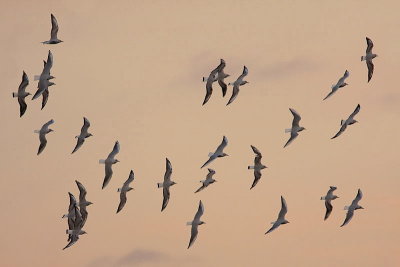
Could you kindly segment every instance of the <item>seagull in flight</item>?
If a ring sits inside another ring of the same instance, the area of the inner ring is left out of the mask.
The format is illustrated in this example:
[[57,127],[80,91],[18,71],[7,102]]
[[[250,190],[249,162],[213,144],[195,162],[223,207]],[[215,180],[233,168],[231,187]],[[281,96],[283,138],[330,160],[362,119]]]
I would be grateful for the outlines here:
[[86,207],[94,203],[91,202],[86,200],[86,198],[87,192],[85,188],[79,181],[75,180],[76,183],[80,192],[79,197],[79,203],[77,203],[80,209],[80,210],[82,217],[82,228],[85,223],[87,219],[88,215],[88,213],[86,209]]
[[64,41],[60,40],[59,40],[57,36],[59,28],[58,23],[54,15],[52,13],[51,15],[51,20],[52,26],[50,36],[51,34],[51,36],[50,40],[42,42],[44,44],[57,44]]
[[131,170],[128,178],[125,182],[121,188],[118,188],[117,192],[120,192],[120,202],[116,213],[120,212],[125,205],[127,200],[126,193],[134,189],[128,185],[134,180],[134,174],[133,170]]
[[285,216],[287,212],[287,205],[285,200],[281,195],[281,209],[278,216],[277,221],[270,223],[274,225],[264,234],[267,234],[271,232],[277,228],[282,224],[286,224],[290,222],[285,219]]
[[333,195],[333,193],[337,188],[338,187],[330,186],[330,188],[327,193],[326,196],[322,197],[321,196],[321,200],[325,200],[326,211],[325,215],[324,220],[328,219],[333,209],[333,207],[331,203],[332,200],[334,200],[339,197],[335,195]]
[[13,94],[12,94],[14,98],[17,97],[20,108],[20,117],[22,117],[26,111],[27,107],[27,105],[25,101],[25,98],[31,94],[25,91],[26,88],[29,84],[29,80],[27,74],[23,70],[22,80],[19,86],[18,91],[19,92],[13,92]]
[[84,122],[84,123],[81,129],[80,135],[75,137],[77,139],[77,143],[74,149],[71,154],[77,151],[83,144],[86,138],[87,138],[93,135],[90,133],[88,133],[88,128],[90,127],[90,123],[88,119],[84,117],[83,116]]
[[54,83],[49,82],[49,80],[55,78],[54,76],[50,75],[50,71],[53,65],[53,56],[50,50],[49,49],[48,56],[48,57],[42,72],[39,77],[38,88],[32,99],[33,100],[37,98],[41,95],[43,94],[43,92],[47,90],[49,86],[53,85]]
[[251,145],[251,147],[253,151],[256,155],[254,161],[254,166],[248,166],[248,169],[253,169],[254,171],[254,177],[255,177],[252,185],[250,189],[251,189],[256,186],[256,185],[261,178],[262,174],[261,175],[261,170],[267,168],[267,166],[266,166],[261,163],[262,155],[260,151],[255,147]]
[[358,191],[357,195],[353,201],[352,202],[350,206],[345,206],[344,209],[348,211],[347,212],[345,220],[341,226],[342,227],[349,223],[349,222],[352,218],[354,214],[354,211],[358,209],[364,209],[362,206],[358,205],[358,203],[362,198],[363,195],[361,190],[359,188]]
[[174,181],[171,181],[172,170],[172,166],[167,157],[166,160],[166,171],[164,177],[164,181],[161,183],[157,183],[158,188],[163,188],[163,200],[161,212],[166,208],[170,198],[170,187],[176,184]]
[[37,154],[38,155],[43,151],[47,144],[47,142],[46,135],[55,130],[49,129],[49,126],[54,123],[54,120],[52,119],[46,123],[42,126],[40,130],[35,130],[34,133],[38,133],[39,135],[40,145]]
[[368,71],[368,83],[371,79],[374,71],[374,63],[373,65],[372,59],[373,59],[379,55],[373,53],[372,54],[373,44],[372,40],[367,37],[366,36],[367,45],[366,54],[365,56],[361,56],[361,61],[363,61],[365,60],[367,65]]
[[[68,213],[63,215],[62,218],[67,218],[68,225],[69,229],[72,229],[74,224],[75,218],[75,208],[77,205],[76,199],[75,198],[73,194],[69,192],[69,198],[70,202],[68,210]],[[71,237],[69,234],[68,241],[70,241]]]
[[227,146],[228,142],[227,138],[224,135],[223,138],[222,142],[218,147],[214,153],[210,152],[209,155],[209,159],[205,162],[201,168],[205,167],[207,165],[214,160],[219,157],[224,157],[229,155],[223,152],[223,151],[226,146]]
[[299,123],[301,119],[301,117],[294,109],[290,108],[289,109],[293,116],[292,126],[293,127],[289,129],[285,129],[285,132],[288,133],[290,132],[291,135],[289,139],[285,145],[283,146],[285,147],[289,145],[298,135],[298,132],[305,130],[305,128],[299,126]]
[[351,125],[358,122],[359,121],[354,120],[355,115],[360,111],[360,105],[358,104],[356,108],[353,112],[348,118],[347,120],[341,120],[341,127],[339,131],[339,132],[335,133],[337,134],[330,139],[333,139],[339,136],[346,130],[348,125]]
[[325,100],[335,93],[336,91],[345,86],[348,85],[345,81],[349,76],[349,72],[346,70],[344,74],[338,81],[335,85],[332,85],[332,91],[322,100]]
[[111,178],[113,173],[112,169],[112,165],[120,161],[117,159],[115,159],[116,154],[118,154],[120,150],[120,145],[118,141],[115,142],[115,143],[112,151],[104,161],[103,159],[99,160],[100,165],[101,164],[105,164],[105,177],[103,182],[102,189],[104,189],[107,185],[109,182]]
[[67,229],[66,232],[69,236],[70,235],[69,243],[63,248],[63,250],[70,247],[71,246],[76,243],[79,239],[79,235],[82,235],[87,233],[83,230],[82,229],[83,225],[82,216],[80,211],[76,204],[75,206],[75,218],[73,221],[72,227],[69,227],[68,231]]
[[239,92],[239,87],[249,82],[247,81],[243,81],[244,77],[248,75],[248,70],[246,66],[244,66],[242,74],[238,77],[236,81],[232,83],[227,84],[229,85],[233,85],[233,91],[232,95],[227,104],[228,105],[232,103],[236,98]]
[[[207,77],[203,77],[203,82],[206,82],[206,95],[202,105],[205,105],[209,100],[211,96],[213,91],[212,85],[215,81],[219,80],[218,81],[223,90],[225,89],[222,86],[221,83],[224,84],[223,79],[226,77],[224,73],[223,74],[223,69],[225,66],[225,62],[222,58],[221,61],[219,65],[213,70],[211,72],[209,76]],[[222,75],[220,78],[218,75],[220,72]]]
[[212,184],[217,181],[211,177],[216,173],[215,170],[208,168],[209,173],[207,175],[205,180],[201,180],[202,186],[194,192],[197,193],[201,191],[207,187],[211,184]]
[[200,220],[200,219],[204,212],[204,207],[201,200],[200,199],[198,210],[195,215],[193,221],[187,223],[187,225],[191,225],[191,235],[189,243],[188,248],[189,249],[195,241],[197,237],[198,233],[198,226],[206,223]]
[[[41,109],[42,111],[45,106],[48,100],[49,96],[49,91],[48,87],[53,86],[51,85],[55,85],[55,83],[49,81],[47,85],[47,88],[43,91],[42,96],[42,104]],[[46,62],[47,61],[43,60],[44,64],[44,66],[46,66]],[[40,79],[40,75],[39,74],[38,79]],[[49,75],[52,77],[50,73],[49,71]],[[35,77],[37,77],[36,75]]]

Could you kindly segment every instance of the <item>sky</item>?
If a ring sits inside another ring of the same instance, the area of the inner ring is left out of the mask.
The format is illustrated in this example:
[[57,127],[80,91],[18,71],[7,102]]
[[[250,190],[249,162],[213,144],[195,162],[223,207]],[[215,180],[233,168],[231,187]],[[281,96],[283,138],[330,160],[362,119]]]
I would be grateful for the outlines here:
[[[0,11],[0,73],[3,80],[0,109],[2,128],[0,142],[0,165],[2,170],[0,207],[3,212],[0,234],[0,255],[3,266],[81,266],[85,267],[134,266],[400,266],[400,216],[398,209],[400,203],[398,166],[400,98],[397,79],[400,67],[398,1],[120,1],[3,1]],[[34,93],[37,86],[33,76],[41,73],[49,48],[54,58],[52,73],[55,77],[46,108],[40,110],[41,100],[27,100],[28,109],[21,119],[17,100],[11,97],[21,82],[22,70],[28,74],[30,81],[27,91]],[[75,180],[79,180],[88,190],[87,199],[95,204],[88,207],[89,216],[84,229],[88,232],[75,245],[63,251],[67,242],[66,221],[60,218],[68,209],[68,191],[78,196]],[[218,65],[222,57],[226,62],[227,82],[233,82],[247,65],[249,73],[236,101],[226,106],[232,91],[231,86],[225,99],[216,83],[209,103],[202,105],[206,90],[202,78]],[[227,156],[208,165],[216,171],[214,178],[219,181],[200,193],[193,194],[208,171],[201,166],[225,135],[228,139]],[[113,166],[114,176],[103,191],[104,166],[97,163],[110,153],[116,140],[120,142],[119,163]],[[162,192],[156,184],[164,178],[166,156],[173,166],[171,198],[167,208],[161,214]],[[262,162],[268,166],[257,186],[249,191],[254,175],[247,167],[255,160],[250,145],[256,146],[263,154]],[[301,125],[306,128],[290,146],[282,148],[289,137],[283,130],[291,126],[292,118],[289,108],[297,110],[302,116]],[[189,250],[190,227],[185,225],[196,213],[199,200],[203,202],[205,209],[197,240]],[[366,35],[374,41],[375,71],[371,81],[367,84],[367,66],[359,60],[366,50]],[[135,178],[125,208],[116,215],[119,198],[117,190],[128,177],[130,170],[134,170]],[[34,132],[50,119],[55,119],[45,150],[37,157],[38,137]],[[343,207],[354,199],[359,187],[365,194],[351,222],[341,229],[345,214]],[[291,222],[264,236],[278,215],[281,195],[285,197],[288,207],[286,219]],[[358,104],[362,106],[355,125],[350,126],[338,139],[329,139],[340,129],[340,120],[348,117]],[[71,156],[85,115],[90,120],[92,136]],[[333,212],[328,220],[324,222],[325,207],[320,197],[325,195],[330,186],[337,186]],[[60,28],[58,37],[65,42],[55,45],[44,45],[39,43],[49,39],[51,12],[56,16]],[[347,85],[326,101],[321,101],[347,69],[350,73]]]

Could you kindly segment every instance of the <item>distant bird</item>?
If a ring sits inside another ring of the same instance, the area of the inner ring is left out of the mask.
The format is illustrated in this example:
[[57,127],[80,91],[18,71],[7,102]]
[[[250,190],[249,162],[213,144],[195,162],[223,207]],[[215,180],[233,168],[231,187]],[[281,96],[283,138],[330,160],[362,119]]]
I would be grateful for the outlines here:
[[286,224],[290,222],[285,219],[285,216],[287,212],[287,205],[285,200],[281,195],[281,209],[278,216],[277,221],[270,223],[274,225],[264,234],[267,234],[271,232],[277,228],[282,224]]
[[163,188],[163,201],[162,205],[161,212],[167,207],[170,197],[170,187],[176,184],[174,181],[171,181],[172,170],[172,166],[167,157],[166,159],[166,169],[164,177],[164,181],[161,183],[157,183],[158,188]]
[[52,26],[51,31],[51,36],[50,40],[42,42],[44,44],[57,44],[64,41],[60,40],[59,40],[57,36],[59,28],[58,23],[54,15],[52,13],[51,15],[51,22]]
[[[53,86],[51,85],[55,85],[55,83],[49,81],[46,89],[43,91],[42,96],[42,104],[41,109],[42,111],[44,107],[45,107],[49,97],[49,91],[48,87]],[[46,61],[42,61],[44,62],[44,66],[46,66]],[[50,71],[49,74],[51,77]],[[40,75],[39,78],[40,80]]]
[[328,219],[333,209],[333,207],[331,203],[332,200],[334,200],[339,197],[335,195],[333,195],[333,193],[337,188],[338,187],[330,186],[330,188],[327,193],[326,196],[322,197],[321,196],[321,200],[325,200],[326,211],[325,215],[324,220]]
[[77,151],[83,144],[86,138],[87,138],[93,135],[90,133],[88,133],[88,128],[90,127],[90,123],[88,119],[84,117],[83,116],[84,122],[84,123],[81,129],[80,135],[75,137],[77,139],[77,143],[74,149],[71,154]]
[[363,61],[365,60],[367,65],[368,71],[368,83],[371,79],[374,71],[374,65],[372,61],[372,59],[373,59],[379,55],[375,54],[372,53],[373,43],[367,36],[366,38],[367,44],[366,55],[361,57],[361,61]]
[[109,182],[112,177],[113,172],[112,169],[112,165],[120,161],[117,159],[115,159],[116,154],[118,154],[120,150],[120,145],[118,141],[116,141],[112,151],[104,161],[103,159],[99,160],[100,165],[101,164],[105,164],[105,177],[103,182],[102,189],[103,189],[107,186]]
[[68,227],[70,228],[66,230],[66,232],[69,236],[70,235],[69,243],[63,248],[63,250],[67,248],[68,248],[74,244],[79,240],[79,236],[87,233],[83,230],[82,229],[83,225],[82,224],[82,216],[80,211],[78,207],[75,204],[75,219],[73,222],[73,223],[72,227]]
[[79,203],[78,203],[82,217],[82,228],[85,223],[87,219],[88,215],[88,213],[86,209],[86,207],[94,203],[91,202],[86,200],[86,198],[87,192],[85,188],[79,181],[75,180],[76,183],[80,192],[79,197]]
[[343,87],[349,84],[345,83],[345,78],[346,80],[349,76],[349,72],[346,70],[343,76],[343,77],[340,78],[336,84],[332,85],[332,91],[322,100],[325,100],[335,93],[338,89]]
[[255,147],[251,145],[251,147],[256,156],[254,160],[254,166],[248,166],[248,169],[254,169],[254,177],[255,177],[252,185],[250,189],[251,189],[256,186],[256,185],[261,178],[262,174],[261,175],[261,170],[267,168],[267,166],[266,166],[261,163],[262,155],[260,151]]
[[290,108],[289,109],[294,117],[292,123],[292,128],[288,129],[285,129],[285,133],[291,133],[291,136],[287,142],[284,146],[285,147],[287,146],[298,136],[298,132],[305,130],[305,128],[299,126],[299,123],[301,119],[301,117],[294,109]]
[[221,58],[221,62],[219,66],[218,65],[218,70],[217,77],[218,83],[220,86],[222,90],[223,97],[225,97],[227,90],[227,86],[225,82],[224,83],[224,79],[230,76],[229,74],[225,74],[224,71],[224,69],[226,65],[225,61],[222,59]]
[[37,98],[43,94],[43,92],[47,90],[49,86],[53,85],[54,83],[49,82],[49,80],[55,78],[55,77],[50,74],[51,69],[53,65],[53,56],[50,50],[49,49],[48,56],[48,57],[42,72],[39,77],[38,88],[32,99],[33,100]]
[[34,133],[38,133],[39,135],[40,145],[37,154],[38,155],[43,151],[47,144],[46,134],[47,134],[53,131],[52,129],[49,129],[49,126],[54,123],[54,120],[52,119],[46,123],[42,126],[40,130],[35,130]]
[[339,132],[335,133],[337,134],[330,139],[333,139],[339,136],[346,130],[348,125],[351,125],[358,122],[359,121],[354,120],[355,115],[360,111],[360,105],[358,104],[356,108],[350,116],[345,120],[341,120],[341,127],[339,131]]
[[211,184],[212,184],[217,181],[211,177],[216,173],[215,170],[208,168],[209,173],[207,175],[205,180],[201,180],[202,186],[195,191],[195,193],[197,193],[201,191],[207,187]]
[[[76,199],[75,198],[73,194],[69,192],[69,199],[70,201],[68,209],[68,213],[63,215],[62,218],[67,218],[68,225],[69,229],[73,229],[73,227],[76,215],[75,213],[75,209],[77,205]],[[69,234],[68,241],[70,241],[71,237]]]
[[[207,77],[203,77],[203,82],[206,82],[206,95],[202,105],[206,104],[209,100],[212,94],[213,90],[212,85],[215,81],[219,80],[218,77],[218,73],[222,71],[223,73],[223,68],[225,67],[225,63],[222,58],[221,61],[219,65],[213,70],[211,72],[209,76]],[[226,77],[221,77],[222,81]]]
[[135,188],[131,188],[129,185],[134,179],[134,174],[133,170],[131,170],[128,178],[125,182],[121,188],[118,188],[117,192],[120,192],[120,202],[116,213],[120,212],[125,205],[127,200],[126,193],[130,191]]
[[27,107],[27,105],[25,101],[25,98],[31,94],[25,91],[26,88],[29,84],[29,80],[27,75],[23,70],[22,80],[20,84],[17,92],[12,94],[14,98],[17,97],[20,108],[20,117],[22,117],[26,111]]
[[246,66],[244,66],[242,74],[238,77],[236,81],[232,83],[227,84],[229,85],[233,85],[233,91],[232,95],[227,104],[228,105],[232,103],[236,98],[239,92],[239,87],[249,82],[247,81],[243,81],[243,78],[248,75],[248,70]]
[[352,218],[354,214],[354,211],[358,209],[364,209],[362,206],[358,205],[358,203],[362,198],[363,195],[361,190],[359,188],[358,191],[357,195],[353,201],[352,202],[350,206],[346,206],[345,205],[344,210],[347,210],[347,212],[345,220],[341,226],[342,227],[349,223],[349,222]]
[[198,226],[206,223],[200,220],[200,219],[204,212],[204,207],[201,200],[200,199],[198,210],[195,215],[193,221],[187,223],[187,225],[191,225],[191,237],[189,242],[188,249],[189,249],[196,239],[198,234]]
[[205,162],[201,168],[205,167],[207,165],[214,160],[219,157],[224,157],[229,155],[223,152],[223,151],[226,146],[227,146],[228,142],[227,138],[224,135],[223,138],[222,142],[218,147],[214,153],[210,152],[209,155],[209,159]]

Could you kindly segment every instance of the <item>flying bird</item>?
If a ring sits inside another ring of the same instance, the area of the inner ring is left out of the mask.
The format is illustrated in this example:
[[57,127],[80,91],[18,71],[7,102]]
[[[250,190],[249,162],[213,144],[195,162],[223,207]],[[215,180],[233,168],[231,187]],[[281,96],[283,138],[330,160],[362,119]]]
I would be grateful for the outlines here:
[[285,200],[281,195],[281,209],[278,216],[277,221],[270,223],[274,225],[264,234],[267,234],[271,232],[277,228],[282,224],[286,224],[290,222],[285,219],[285,216],[287,212],[287,205]]
[[339,132],[335,133],[337,134],[330,139],[333,139],[339,136],[346,130],[348,125],[351,125],[358,122],[358,121],[354,119],[355,115],[360,111],[360,105],[358,104],[356,108],[350,116],[345,120],[341,120],[341,127],[339,131]]
[[[73,194],[69,192],[69,199],[70,201],[68,209],[68,213],[63,215],[62,218],[67,218],[68,225],[69,229],[72,229],[74,224],[75,218],[75,208],[77,205],[76,199],[75,198]],[[68,241],[70,241],[71,237],[71,235],[68,236]]]
[[79,181],[75,180],[75,181],[80,192],[79,197],[79,203],[77,203],[79,206],[82,217],[82,227],[83,227],[86,221],[88,216],[88,211],[87,213],[86,207],[94,203],[91,202],[86,200],[86,198],[87,192],[85,188]]
[[120,161],[117,159],[115,159],[116,154],[118,154],[120,150],[120,145],[118,141],[116,141],[112,151],[104,161],[103,159],[99,160],[100,165],[101,164],[105,164],[105,177],[103,182],[102,189],[104,189],[107,185],[112,177],[113,172],[112,167],[112,165]]
[[335,93],[336,91],[345,86],[348,85],[345,81],[349,76],[349,72],[346,70],[343,76],[339,79],[337,83],[331,87],[332,91],[322,100],[325,100]]
[[25,91],[26,88],[29,84],[29,80],[27,74],[23,70],[22,80],[19,86],[18,91],[19,92],[13,92],[13,94],[12,94],[14,98],[17,97],[20,108],[20,117],[22,117],[26,111],[27,107],[27,105],[25,101],[25,98],[31,94]]
[[51,36],[50,40],[42,42],[44,44],[57,44],[64,41],[60,40],[59,40],[57,36],[59,28],[58,23],[54,15],[52,13],[51,15],[51,22],[52,26],[50,36]]
[[347,212],[345,220],[341,226],[342,227],[349,223],[349,222],[352,218],[354,214],[354,211],[358,209],[364,209],[362,206],[358,205],[358,203],[362,198],[363,195],[361,190],[359,188],[358,191],[357,195],[353,201],[352,202],[350,206],[345,206],[344,209],[348,211]]
[[259,181],[261,179],[262,173],[261,175],[261,170],[267,168],[267,166],[266,166],[261,163],[262,155],[260,151],[255,147],[251,145],[251,147],[253,151],[256,155],[254,161],[254,166],[248,166],[248,169],[253,169],[254,171],[254,180],[250,189],[251,189],[256,186],[256,185]]
[[163,201],[162,205],[161,212],[166,208],[170,198],[170,187],[176,184],[174,181],[171,181],[172,170],[172,166],[167,157],[166,159],[166,169],[164,177],[164,181],[161,183],[157,183],[158,188],[163,188]]
[[236,98],[239,92],[239,87],[249,82],[247,81],[243,81],[243,78],[248,75],[248,70],[246,66],[244,66],[242,74],[238,77],[236,81],[232,83],[227,84],[229,85],[233,85],[233,91],[232,95],[227,104],[228,105],[232,103]]
[[195,215],[193,221],[187,223],[187,225],[191,225],[191,235],[189,243],[188,248],[189,249],[196,239],[198,234],[198,226],[206,223],[200,220],[200,219],[204,212],[204,207],[201,200],[200,199],[198,210]]
[[195,193],[197,193],[201,191],[207,187],[211,184],[212,184],[217,181],[211,177],[216,173],[215,170],[208,168],[209,173],[207,175],[205,180],[201,180],[202,186],[195,191]]
[[[55,84],[48,81],[56,77],[53,76],[49,74],[53,65],[53,56],[50,50],[49,51],[47,60],[45,64],[42,72],[39,77],[38,88],[32,99],[33,100],[37,98],[43,94],[43,92],[47,90],[49,86],[53,85]],[[42,105],[43,107],[43,102]]]
[[90,123],[88,119],[84,117],[83,116],[84,122],[84,123],[81,129],[80,135],[75,137],[77,139],[77,143],[74,149],[71,154],[77,151],[83,144],[86,138],[87,138],[93,135],[90,133],[88,133],[88,128],[90,127]]
[[[209,76],[207,77],[203,77],[203,82],[206,82],[206,95],[202,105],[206,104],[209,100],[211,96],[213,91],[212,84],[216,81],[222,80],[227,76],[218,78],[218,73],[221,72],[223,73],[223,69],[225,66],[225,62],[222,58],[221,61],[219,65],[213,70],[211,72]],[[222,87],[221,83],[219,82],[221,86]]]
[[120,202],[116,213],[120,212],[125,205],[127,200],[126,193],[130,191],[135,188],[131,188],[129,185],[134,179],[134,174],[133,170],[131,170],[128,178],[125,182],[121,188],[118,188],[117,192],[120,192]]
[[67,248],[68,248],[74,244],[79,240],[79,236],[87,233],[83,230],[82,229],[83,225],[82,222],[82,216],[80,211],[78,207],[75,204],[75,220],[73,221],[73,225],[66,230],[66,234],[70,235],[69,243],[63,248],[63,250]]
[[289,109],[293,115],[292,128],[288,129],[285,129],[285,133],[289,133],[289,131],[291,135],[289,139],[285,145],[283,146],[285,147],[289,145],[293,140],[297,138],[299,132],[300,132],[306,129],[305,128],[299,126],[299,123],[301,119],[301,117],[294,109],[290,108]]
[[[55,83],[49,81],[47,85],[47,88],[43,91],[42,96],[42,101],[41,110],[44,110],[42,109],[46,106],[49,96],[49,91],[48,87],[53,86],[51,85],[55,85]],[[44,62],[44,66],[46,66],[46,61],[42,61]],[[50,71],[49,74],[51,77]],[[39,77],[38,79],[40,79],[40,74]]]
[[373,59],[378,56],[377,54],[373,54],[372,52],[373,44],[372,40],[367,37],[366,36],[367,45],[366,54],[365,56],[361,56],[361,61],[363,61],[365,60],[367,65],[368,71],[368,83],[371,79],[374,71],[374,65],[372,61],[372,59]]
[[219,157],[224,157],[229,155],[223,152],[223,151],[226,146],[227,146],[228,142],[227,138],[224,135],[223,138],[222,142],[218,147],[214,153],[210,152],[209,155],[209,159],[205,162],[201,168],[205,167],[207,165],[214,160]]
[[333,209],[333,207],[331,203],[332,200],[334,200],[339,197],[335,195],[333,195],[333,193],[337,188],[338,187],[330,186],[330,188],[327,193],[326,196],[322,197],[321,196],[321,200],[325,200],[326,211],[325,215],[324,220],[328,219]]
[[49,130],[49,126],[54,123],[54,120],[52,119],[46,123],[42,126],[40,130],[35,130],[34,133],[38,133],[39,135],[40,145],[37,154],[38,155],[43,151],[47,144],[47,142],[46,135],[54,130],[50,129]]
[[225,74],[224,71],[224,69],[226,65],[225,61],[222,59],[221,58],[221,62],[219,66],[218,65],[218,70],[217,77],[218,83],[220,86],[222,90],[223,97],[225,97],[227,90],[227,86],[225,82],[224,83],[224,79],[230,76],[229,74]]

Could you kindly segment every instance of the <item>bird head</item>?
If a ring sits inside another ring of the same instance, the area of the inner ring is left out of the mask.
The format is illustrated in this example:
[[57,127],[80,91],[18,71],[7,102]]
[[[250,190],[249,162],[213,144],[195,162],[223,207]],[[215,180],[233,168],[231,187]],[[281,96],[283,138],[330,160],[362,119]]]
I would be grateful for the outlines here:
[[89,137],[94,136],[90,133],[88,133],[87,137]]
[[92,205],[94,203],[90,202],[87,202],[87,206]]
[[56,78],[55,77],[51,75],[49,75],[47,79],[48,80]]
[[32,94],[28,92],[26,95],[28,95],[26,96],[32,95]]
[[334,195],[332,198],[333,200],[339,198],[338,196]]
[[205,224],[205,222],[201,221],[200,220],[199,225]]
[[83,234],[87,234],[87,232],[82,230],[80,232],[81,236]]
[[120,162],[118,159],[115,159],[114,162],[114,164]]
[[176,184],[176,182],[172,181],[171,184],[171,186]]
[[134,188],[129,187],[127,191],[135,190],[134,189]]
[[282,223],[282,224],[286,224],[290,222],[286,220],[285,219]]
[[47,133],[54,132],[54,130],[50,129],[48,129]]

